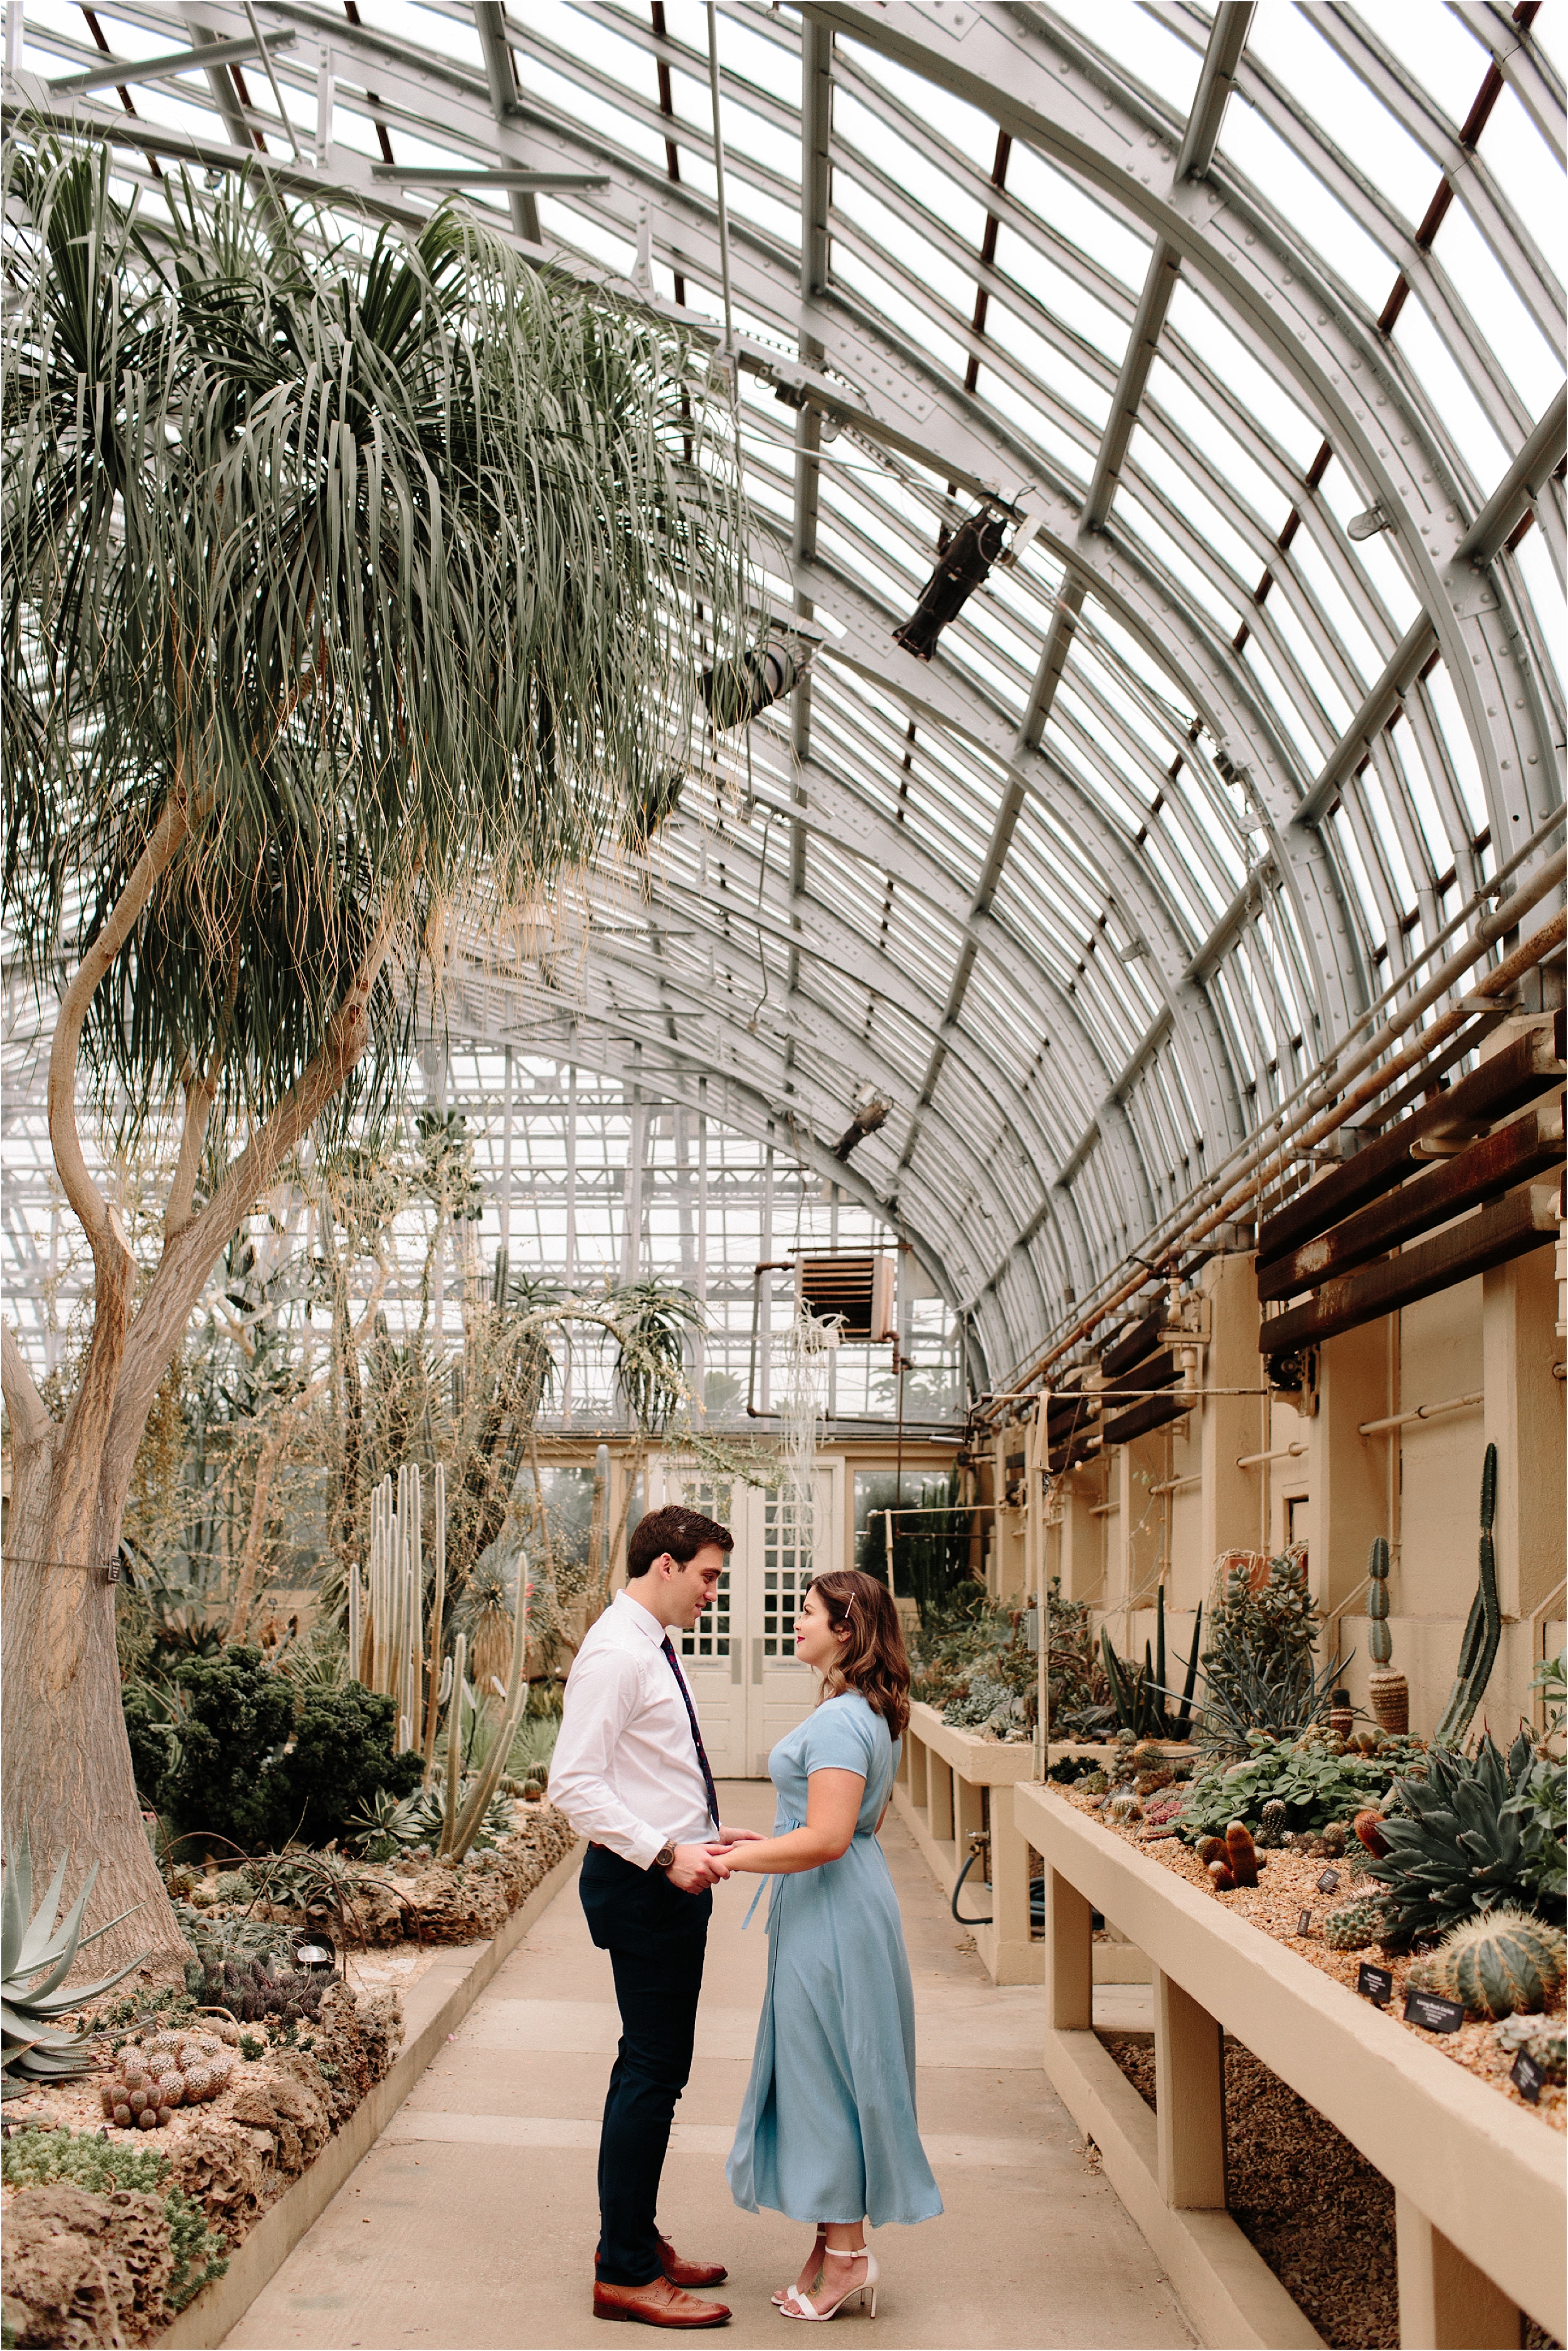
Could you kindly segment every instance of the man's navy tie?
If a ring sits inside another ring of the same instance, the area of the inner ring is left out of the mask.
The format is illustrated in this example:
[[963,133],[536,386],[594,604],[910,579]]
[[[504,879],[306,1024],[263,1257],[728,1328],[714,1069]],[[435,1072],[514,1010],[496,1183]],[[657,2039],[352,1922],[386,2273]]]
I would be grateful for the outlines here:
[[674,1673],[686,1708],[714,1825],[716,1831],[721,1825],[716,1788],[689,1691],[667,1632],[661,1646]]

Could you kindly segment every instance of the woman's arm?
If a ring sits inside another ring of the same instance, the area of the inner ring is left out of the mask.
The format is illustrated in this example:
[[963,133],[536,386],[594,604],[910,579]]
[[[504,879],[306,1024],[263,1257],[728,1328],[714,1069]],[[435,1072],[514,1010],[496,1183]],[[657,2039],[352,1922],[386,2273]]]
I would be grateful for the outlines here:
[[807,1823],[782,1835],[724,1846],[722,1855],[731,1874],[789,1875],[808,1871],[843,1855],[854,1836],[865,1785],[864,1775],[841,1769],[822,1769],[810,1773]]

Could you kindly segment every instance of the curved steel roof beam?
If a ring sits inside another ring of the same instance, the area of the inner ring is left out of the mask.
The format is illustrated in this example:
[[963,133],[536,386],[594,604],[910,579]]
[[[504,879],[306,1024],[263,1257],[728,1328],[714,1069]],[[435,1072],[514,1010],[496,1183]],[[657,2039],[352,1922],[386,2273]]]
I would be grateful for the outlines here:
[[[814,18],[938,83],[1120,203],[1130,203],[1222,297],[1232,329],[1269,364],[1295,381],[1369,502],[1398,518],[1398,552],[1434,624],[1492,805],[1500,841],[1525,835],[1551,805],[1521,779],[1521,767],[1545,748],[1511,715],[1523,684],[1506,630],[1488,624],[1496,598],[1481,605],[1472,568],[1458,554],[1469,497],[1405,394],[1388,350],[1317,257],[1288,233],[1260,197],[1218,163],[1203,183],[1176,183],[1170,132],[1120,78],[1097,62],[1091,78],[1055,23],[1019,7],[966,13],[959,24],[920,0],[883,12],[861,0],[803,0]],[[1408,439],[1384,414],[1392,398]]]
[[[713,1080],[740,1086],[771,1120],[790,1119],[794,1147],[882,1215],[905,1228],[949,1300],[956,1299],[966,1286],[961,1270],[949,1263],[956,1187],[931,1196],[924,1185],[906,1187],[915,1196],[896,1204],[880,1191],[863,1164],[848,1176],[808,1117],[798,1125],[781,1091],[784,1071],[780,1051],[772,1069],[763,1066],[766,1043],[732,1029],[727,1033],[728,1050],[754,1054],[754,1067],[714,1063],[711,1047],[655,1025],[640,1040],[663,1054],[679,1055]],[[532,1002],[550,1019],[629,1032],[644,1021],[662,1025],[669,1016],[669,997],[688,998],[697,1018],[713,1013],[711,998],[670,974],[657,975],[612,943],[592,949],[591,964],[611,983],[620,976],[658,991],[653,1001],[619,999],[603,1008],[578,999],[565,999],[544,981],[472,970],[448,980],[448,1026],[517,1045],[525,1020],[520,1007]],[[901,1083],[903,1073],[893,1069],[831,1016],[813,1005],[808,1016],[826,1063],[841,1070],[848,1055],[890,1090]],[[996,1193],[983,1214],[1001,1231],[1016,1221],[1022,1210]],[[972,1188],[977,1178],[991,1191],[991,1172],[977,1156],[963,1162]],[[1035,1323],[1007,1323],[991,1334],[1000,1345]],[[1036,1301],[1037,1314],[1051,1305],[1042,1288]],[[737,1118],[733,1122],[756,1134],[756,1125]]]

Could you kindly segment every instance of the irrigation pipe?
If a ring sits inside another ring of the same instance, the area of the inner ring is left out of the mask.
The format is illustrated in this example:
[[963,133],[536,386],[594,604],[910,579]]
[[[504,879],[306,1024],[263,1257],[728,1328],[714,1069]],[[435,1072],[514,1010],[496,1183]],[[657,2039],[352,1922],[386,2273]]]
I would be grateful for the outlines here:
[[[1446,961],[1395,1019],[1385,1021],[1354,1053],[1332,1087],[1315,1083],[1299,1108],[1266,1140],[1254,1144],[1223,1180],[1231,1186],[1208,1208],[1198,1207],[1197,1221],[1167,1231],[1159,1265],[1139,1264],[1139,1270],[1035,1362],[1009,1396],[1023,1392],[1121,1305],[1143,1290],[1151,1272],[1174,1264],[1174,1251],[1195,1245],[1256,1196],[1261,1186],[1252,1180],[1293,1136],[1313,1144],[1386,1089],[1391,1081],[1421,1061],[1472,1014],[1474,1002],[1454,1006],[1422,1032],[1419,1040],[1363,1078],[1382,1053],[1474,966],[1500,935],[1563,881],[1568,861],[1561,850],[1495,913],[1480,923],[1462,947]],[[1494,998],[1562,944],[1568,924],[1559,912],[1488,974],[1472,993],[1472,998]],[[1322,1070],[1338,1069],[1344,1046]],[[1218,1176],[1208,1189],[1211,1203],[1222,1178]]]

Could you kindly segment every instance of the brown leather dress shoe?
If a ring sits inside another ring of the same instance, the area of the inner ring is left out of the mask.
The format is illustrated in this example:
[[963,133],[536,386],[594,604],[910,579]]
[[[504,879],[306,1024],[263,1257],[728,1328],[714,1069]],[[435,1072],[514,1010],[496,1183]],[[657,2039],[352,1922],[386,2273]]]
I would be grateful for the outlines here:
[[599,2319],[620,2320],[673,2329],[695,2329],[720,2325],[730,2321],[731,2310],[723,2304],[698,2299],[662,2275],[645,2285],[628,2287],[595,2280],[592,2314]]
[[679,2287],[692,2289],[713,2286],[724,2282],[728,2275],[725,2265],[688,2261],[679,2255],[668,2241],[661,2237],[659,2241],[662,2271],[664,2277]]

